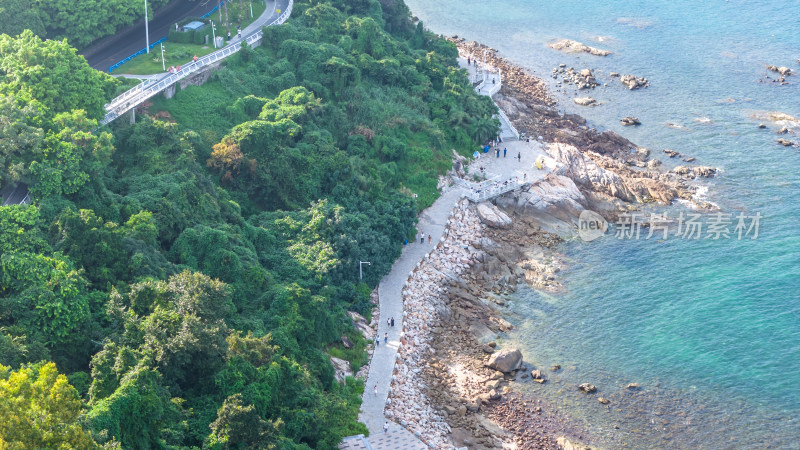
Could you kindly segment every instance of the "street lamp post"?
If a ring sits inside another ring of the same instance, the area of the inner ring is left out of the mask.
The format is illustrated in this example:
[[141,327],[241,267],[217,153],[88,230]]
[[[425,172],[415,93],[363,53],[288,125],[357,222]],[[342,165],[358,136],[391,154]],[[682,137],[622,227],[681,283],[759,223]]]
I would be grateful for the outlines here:
[[371,263],[367,261],[359,261],[359,273],[360,277],[359,278],[360,280],[363,279],[363,274],[362,265],[364,264],[371,265]]
[[211,20],[212,34],[214,48],[216,49],[217,47],[215,35],[215,25],[213,21],[214,20]]
[[162,68],[165,72],[166,71],[164,55],[164,51],[165,49],[163,43],[163,42],[159,45],[161,45],[161,52],[162,64]]
[[150,54],[149,53],[149,34],[148,15],[147,0],[144,0],[145,16],[146,41],[146,53]]

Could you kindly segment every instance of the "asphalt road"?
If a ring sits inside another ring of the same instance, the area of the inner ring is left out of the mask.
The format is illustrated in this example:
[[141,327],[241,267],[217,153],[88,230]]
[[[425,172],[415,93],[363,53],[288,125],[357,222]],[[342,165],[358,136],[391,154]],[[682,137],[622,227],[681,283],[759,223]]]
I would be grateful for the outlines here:
[[[107,73],[110,66],[144,48],[146,43],[144,21],[143,19],[118,32],[95,43],[81,52],[91,67]],[[201,16],[212,10],[217,4],[217,0],[175,0],[163,8],[155,12],[149,23],[149,34],[151,43],[168,35],[170,29],[177,22],[186,17],[193,16]]]

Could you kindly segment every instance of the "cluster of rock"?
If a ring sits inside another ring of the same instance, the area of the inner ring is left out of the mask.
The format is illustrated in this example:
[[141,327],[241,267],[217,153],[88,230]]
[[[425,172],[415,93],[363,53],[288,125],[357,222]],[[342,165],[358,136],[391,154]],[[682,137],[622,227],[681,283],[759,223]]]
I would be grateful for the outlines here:
[[771,71],[779,73],[781,76],[785,76],[792,75],[792,72],[790,68],[783,66],[777,67],[779,66],[771,65],[766,65],[766,68]]
[[503,76],[501,92],[513,92],[521,97],[531,99],[540,105],[551,106],[557,103],[551,96],[546,84],[540,79],[532,75],[520,67],[511,63],[499,55],[497,50],[474,41],[468,42],[463,38],[453,36],[447,39],[456,44],[462,56],[466,56],[483,61],[485,56],[487,64],[500,70]]
[[561,39],[547,45],[554,50],[565,52],[563,53],[587,53],[598,56],[607,56],[612,53],[609,51],[603,50],[588,46],[580,42],[567,39]]
[[591,69],[583,69],[577,72],[573,67],[565,68],[565,64],[561,64],[558,68],[553,68],[552,76],[555,80],[561,77],[561,81],[557,84],[574,85],[578,90],[588,89],[592,89],[599,85]]
[[646,78],[642,77],[637,77],[634,75],[622,75],[620,78],[621,83],[630,90],[649,87],[649,82]]
[[[435,448],[450,448],[454,445],[472,448],[499,448],[513,437],[484,418],[483,413],[487,413],[511,392],[509,385],[516,376],[527,372],[518,349],[499,350],[494,342],[482,344],[498,333],[510,330],[513,326],[497,314],[496,308],[505,304],[500,294],[515,290],[518,283],[527,281],[555,287],[554,274],[559,270],[555,264],[543,264],[541,248],[555,245],[560,239],[539,230],[531,221],[513,219],[494,205],[485,203],[474,206],[462,199],[453,211],[442,242],[414,270],[402,292],[404,301],[403,336],[387,408],[387,416],[415,433]],[[551,433],[540,429],[542,443],[555,444],[549,441]],[[521,251],[520,242],[524,242],[526,251]]]
[[627,126],[637,126],[641,124],[640,120],[638,118],[631,116],[627,116],[620,120],[621,124]]
[[[435,360],[437,351],[432,344],[432,331],[441,327],[442,317],[451,318],[453,313],[446,304],[447,280],[464,272],[477,260],[476,250],[467,244],[480,238],[482,225],[475,212],[470,209],[467,200],[462,200],[457,206],[448,222],[445,238],[429,256],[419,264],[412,274],[402,292],[404,303],[403,336],[386,412],[388,417],[409,429],[435,448],[450,448],[448,436],[452,430],[445,418],[450,415],[465,417],[467,409],[466,401],[457,407],[439,408],[436,393],[452,380],[451,367]],[[434,377],[426,377],[426,373]]]
[[673,168],[672,172],[686,178],[692,179],[696,177],[703,177],[707,178],[712,177],[717,174],[717,169],[709,166],[703,166],[689,167],[678,165]]

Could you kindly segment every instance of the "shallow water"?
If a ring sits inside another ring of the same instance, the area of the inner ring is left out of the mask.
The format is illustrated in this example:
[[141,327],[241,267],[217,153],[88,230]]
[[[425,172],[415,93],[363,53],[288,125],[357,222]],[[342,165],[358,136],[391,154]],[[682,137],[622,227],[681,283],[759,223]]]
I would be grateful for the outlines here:
[[[578,69],[593,68],[599,80],[610,85],[577,94],[595,96],[603,105],[588,109],[571,104],[575,89],[560,93],[559,108],[582,115],[600,128],[611,128],[648,149],[668,167],[683,162],[668,158],[660,150],[670,148],[697,159],[693,164],[716,166],[724,171],[708,183],[705,196],[733,216],[732,239],[711,239],[687,240],[672,236],[665,240],[616,240],[612,234],[591,243],[572,241],[560,247],[571,267],[561,275],[566,291],[555,296],[525,289],[514,296],[509,311],[519,330],[508,336],[538,369],[560,363],[565,369],[550,375],[552,383],[528,387],[585,423],[599,441],[607,446],[733,448],[764,446],[796,449],[800,444],[800,276],[800,220],[795,211],[800,204],[800,149],[776,145],[778,126],[757,115],[766,111],[780,111],[800,117],[800,74],[788,78],[789,87],[765,81],[765,64],[787,66],[800,73],[800,2],[749,1],[589,2],[406,0],[415,15],[435,32],[477,40],[498,49],[509,59],[532,70],[556,88],[549,72],[561,62]],[[614,52],[607,57],[565,55],[545,47],[548,42],[565,37]],[[736,214],[761,214],[758,239],[735,239]],[[652,85],[646,89],[630,92],[607,74],[612,71],[647,77]],[[588,381],[598,386],[599,394],[611,400],[610,409],[576,390],[574,385]],[[619,118],[636,115],[644,125],[634,128],[622,127]],[[641,383],[641,391],[625,391],[628,382]],[[800,129],[796,128],[788,139],[800,142]],[[756,128],[761,121],[770,125],[766,131]]]

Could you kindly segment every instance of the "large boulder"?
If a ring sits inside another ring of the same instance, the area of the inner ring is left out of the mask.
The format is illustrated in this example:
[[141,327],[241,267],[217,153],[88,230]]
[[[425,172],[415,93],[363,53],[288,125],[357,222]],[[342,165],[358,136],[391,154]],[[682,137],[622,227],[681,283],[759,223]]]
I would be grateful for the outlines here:
[[594,98],[590,97],[582,97],[578,98],[573,98],[573,102],[578,105],[583,106],[588,106],[596,104],[596,100]]
[[331,357],[330,360],[335,369],[335,379],[342,383],[347,376],[353,376],[353,373],[351,369],[350,364],[348,361],[333,357]]
[[630,90],[648,87],[649,86],[649,82],[646,78],[642,77],[636,77],[635,75],[631,75],[622,75],[620,78],[621,83]]
[[521,351],[515,348],[515,349],[499,351],[495,353],[491,356],[485,366],[504,373],[509,373],[520,368],[522,366],[523,358]]
[[477,205],[477,212],[481,221],[487,225],[494,228],[507,229],[512,226],[512,221],[510,217],[494,205],[487,202],[482,202]]
[[559,174],[570,178],[579,186],[595,190],[626,201],[635,201],[636,197],[628,187],[623,179],[613,172],[599,167],[591,158],[587,157],[570,144],[554,143],[549,145],[548,152],[560,165]]
[[364,317],[358,313],[354,311],[347,311],[347,315],[351,320],[354,327],[361,332],[365,339],[371,341],[374,335],[374,331],[369,325]]

